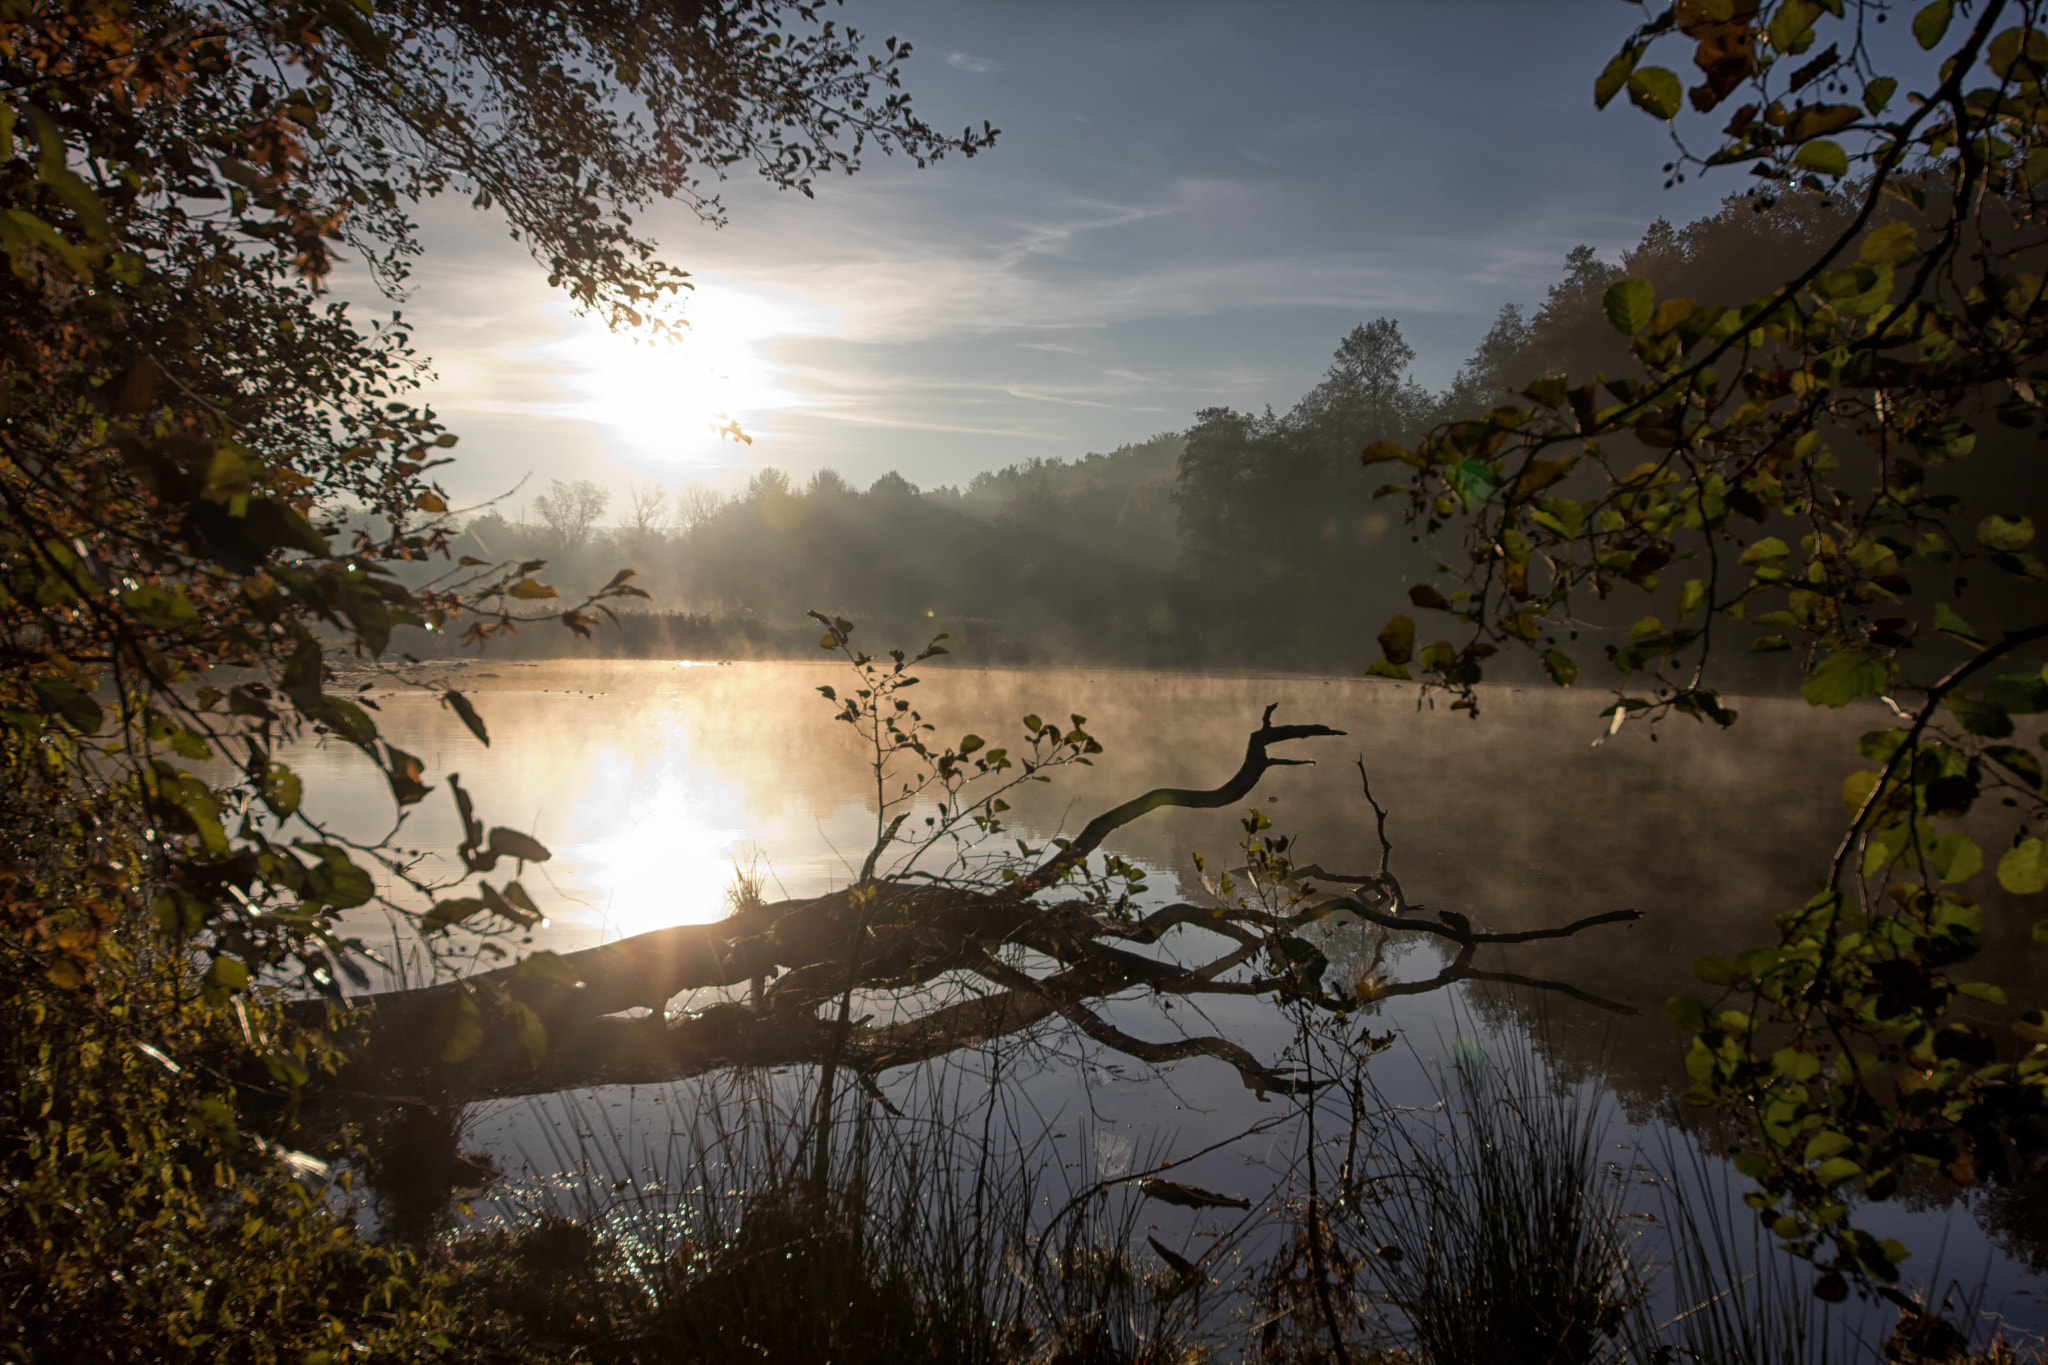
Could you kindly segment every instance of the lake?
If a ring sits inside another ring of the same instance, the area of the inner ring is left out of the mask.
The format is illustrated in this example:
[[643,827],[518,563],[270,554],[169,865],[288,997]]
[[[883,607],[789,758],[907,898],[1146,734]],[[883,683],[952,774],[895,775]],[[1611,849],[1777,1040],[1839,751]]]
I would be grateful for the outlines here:
[[[1477,718],[1418,702],[1414,687],[1360,679],[1145,673],[1095,669],[980,670],[928,664],[911,696],[945,743],[971,732],[1018,749],[1023,715],[1083,716],[1103,755],[1010,796],[1012,832],[1038,844],[1153,786],[1214,787],[1234,772],[1266,705],[1279,723],[1320,722],[1348,733],[1276,749],[1315,764],[1269,771],[1249,801],[1294,841],[1295,858],[1338,872],[1372,872],[1381,854],[1356,764],[1387,811],[1393,871],[1424,914],[1454,910],[1488,931],[1534,930],[1625,907],[1643,918],[1562,939],[1487,950],[1480,965],[1572,985],[1580,995],[1473,984],[1369,1005],[1347,1028],[1397,1036],[1366,1068],[1388,1107],[1431,1108],[1461,1057],[1612,1113],[1601,1146],[1618,1177],[1646,1189],[1658,1179],[1674,1110],[1684,1039],[1662,1021],[1664,998],[1695,989],[1693,961],[1774,940],[1771,917],[1804,900],[1841,831],[1841,780],[1857,767],[1854,737],[1887,721],[1877,708],[1819,712],[1795,700],[1749,699],[1729,734],[1683,719],[1608,735],[1597,693],[1489,690]],[[492,737],[486,748],[428,691],[363,676],[388,741],[424,759],[430,774],[459,773],[484,822],[526,830],[554,852],[520,879],[547,919],[531,946],[565,951],[727,914],[736,873],[759,879],[767,900],[815,897],[852,881],[876,835],[874,778],[853,736],[816,689],[848,684],[844,664],[503,661],[409,669],[407,680],[472,694]],[[1040,1162],[1059,1188],[1076,1190],[1200,1153],[1172,1176],[1253,1202],[1252,1214],[1142,1204],[1131,1236],[1226,1239],[1242,1259],[1271,1251],[1274,1212],[1301,1178],[1307,1106],[1252,1092],[1233,1068],[1207,1056],[1150,1066],[1054,1022],[989,1048],[882,1074],[875,1099],[907,1114],[1007,1114],[1006,1160]],[[809,1074],[786,1073],[484,1100],[460,1114],[462,1140],[504,1175],[474,1207],[486,1219],[564,1207],[617,1228],[676,1214],[676,1169],[702,1170],[685,1135],[719,1105],[801,1108]],[[2025,1218],[2010,1209],[1913,1207],[1911,1198],[1866,1220],[1915,1249],[1907,1272],[1956,1282],[2016,1328],[2048,1328],[2040,1282],[2027,1263]],[[1214,872],[1242,863],[1244,808],[1158,811],[1118,831],[1105,848],[1146,870],[1149,905],[1205,897],[1195,855]],[[1306,1057],[1300,1019],[1264,998],[1159,999],[1140,989],[1103,1006],[1119,1028],[1152,1039],[1213,1032],[1270,1059]],[[389,830],[393,811],[380,778],[349,748],[333,743],[296,756],[325,817],[359,838]],[[1320,930],[1334,978],[1427,979],[1449,956],[1424,935],[1382,935],[1356,925]],[[451,873],[461,828],[445,789],[410,811],[394,842]],[[1983,976],[2023,986],[2026,929],[1991,911]],[[420,973],[414,941],[373,921],[353,927]],[[701,1009],[731,991],[672,1001],[671,1009]],[[862,998],[860,1013],[903,1008],[902,1001]],[[1716,1178],[1709,1157],[1688,1179]]]

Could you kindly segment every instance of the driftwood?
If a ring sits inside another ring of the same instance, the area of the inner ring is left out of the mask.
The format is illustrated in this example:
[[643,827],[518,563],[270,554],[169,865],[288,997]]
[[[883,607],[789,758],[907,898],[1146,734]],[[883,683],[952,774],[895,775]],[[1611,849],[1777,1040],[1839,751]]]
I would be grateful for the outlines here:
[[[1136,986],[1164,995],[1253,994],[1349,1005],[1322,993],[1316,953],[1298,931],[1338,913],[1385,930],[1426,932],[1448,941],[1456,953],[1436,977],[1382,987],[1381,996],[1416,994],[1468,979],[1552,989],[1609,1009],[1627,1009],[1561,983],[1478,969],[1474,956],[1482,946],[1568,936],[1595,926],[1638,918],[1633,910],[1597,915],[1560,928],[1505,934],[1479,932],[1455,912],[1424,919],[1391,874],[1383,810],[1365,789],[1379,822],[1380,870],[1360,877],[1300,868],[1293,880],[1344,886],[1351,894],[1314,896],[1292,913],[1174,904],[1137,919],[1109,914],[1084,899],[1045,902],[1115,830],[1161,807],[1218,808],[1244,799],[1269,768],[1306,762],[1271,755],[1275,743],[1343,733],[1320,725],[1274,726],[1269,706],[1236,774],[1216,788],[1160,788],[1098,815],[1071,843],[998,887],[869,878],[824,897],[748,907],[714,924],[675,926],[581,952],[539,955],[520,964],[446,983],[354,1001],[356,1025],[366,1031],[352,1081],[357,1090],[406,1091],[424,1087],[450,1098],[535,1093],[596,1084],[672,1080],[724,1067],[820,1063],[845,1067],[871,1087],[874,1074],[1024,1032],[1057,1016],[1105,1046],[1150,1063],[1207,1055],[1231,1065],[1256,1092],[1294,1093],[1305,1083],[1214,1035],[1142,1040],[1112,1025],[1092,1004]],[[913,1017],[880,1024],[846,1018],[846,996],[853,991],[925,992]],[[1223,952],[1193,966],[1133,951],[1183,929],[1221,937]],[[689,991],[749,985],[748,1000],[670,1019],[667,1005]],[[299,1006],[311,1023],[333,1006],[311,1000]],[[819,1005],[840,1000],[838,1020],[820,1019]]]

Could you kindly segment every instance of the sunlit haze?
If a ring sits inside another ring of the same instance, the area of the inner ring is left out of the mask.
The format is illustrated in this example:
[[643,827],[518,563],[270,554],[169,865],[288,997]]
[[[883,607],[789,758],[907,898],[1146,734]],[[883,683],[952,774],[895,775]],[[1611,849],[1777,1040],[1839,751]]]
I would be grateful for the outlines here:
[[[730,217],[720,230],[671,205],[635,216],[699,286],[684,304],[694,330],[672,351],[636,347],[574,317],[494,216],[451,201],[426,211],[429,245],[405,316],[440,377],[428,395],[464,441],[450,488],[467,501],[584,478],[619,494],[632,482],[702,480],[731,492],[771,464],[799,480],[833,467],[859,487],[894,469],[925,489],[1033,458],[1070,459],[1186,427],[1203,407],[1284,408],[1319,378],[1337,341],[1361,321],[1393,316],[1416,351],[1415,378],[1432,388],[1448,384],[1503,304],[1539,305],[1571,248],[1586,243],[1612,261],[1659,215],[1681,222],[1711,210],[1739,177],[1662,188],[1666,133],[1630,109],[1594,110],[1591,89],[1602,58],[1637,22],[1628,6],[1443,0],[1427,4],[927,4],[879,0],[859,6],[859,27],[915,44],[906,76],[921,115],[942,129],[990,121],[1003,131],[993,151],[924,168],[871,155],[858,176],[819,180],[813,198],[770,190],[741,174],[719,187]],[[737,417],[753,444],[716,440],[708,428],[719,412]]]

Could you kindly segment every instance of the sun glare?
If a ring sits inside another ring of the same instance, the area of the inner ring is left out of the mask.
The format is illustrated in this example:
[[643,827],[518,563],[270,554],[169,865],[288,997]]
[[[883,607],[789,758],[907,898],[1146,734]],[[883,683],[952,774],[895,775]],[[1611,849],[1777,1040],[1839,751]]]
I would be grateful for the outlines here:
[[607,941],[677,924],[709,922],[723,917],[745,833],[706,824],[704,805],[711,795],[730,796],[725,791],[693,793],[686,772],[663,771],[650,785],[625,754],[607,754],[592,792],[632,793],[631,798],[597,802],[604,813],[580,812],[578,824],[602,830],[564,850],[578,869],[578,880],[589,899],[589,917]]
[[562,364],[573,399],[555,411],[604,427],[639,454],[687,462],[719,461],[722,428],[736,422],[746,432],[765,414],[803,404],[804,398],[785,386],[786,371],[769,352],[775,338],[822,331],[820,323],[795,306],[743,290],[701,282],[684,306],[688,327],[678,340],[649,340],[611,331],[596,319],[565,315],[563,336],[538,348],[541,354]]

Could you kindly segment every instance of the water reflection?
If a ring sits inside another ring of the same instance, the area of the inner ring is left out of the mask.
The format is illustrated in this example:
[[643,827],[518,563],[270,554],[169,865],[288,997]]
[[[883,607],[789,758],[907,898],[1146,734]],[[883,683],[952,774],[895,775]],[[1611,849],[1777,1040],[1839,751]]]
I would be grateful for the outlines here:
[[[1251,800],[1297,839],[1299,856],[1336,870],[1371,871],[1380,853],[1350,759],[1362,755],[1385,805],[1400,876],[1410,898],[1493,931],[1518,932],[1631,906],[1645,912],[1641,924],[1517,948],[1481,964],[1566,980],[1643,1012],[1631,1026],[1568,999],[1485,992],[1382,1002],[1361,1023],[1411,1040],[1412,1060],[1376,1059],[1373,1076],[1396,1104],[1431,1104],[1443,1057],[1472,1061],[1475,1034],[1545,1054],[1544,1085],[1609,1088],[1647,1139],[1682,1081],[1678,1036],[1657,1021],[1663,997],[1692,987],[1692,960],[1770,938],[1770,917],[1801,900],[1837,829],[1835,793],[1874,714],[1816,712],[1800,703],[1751,702],[1732,736],[1677,723],[1652,737],[1629,729],[1604,743],[1588,697],[1498,691],[1480,719],[1418,709],[1408,689],[1346,680],[945,669],[930,672],[920,704],[946,741],[970,731],[1004,743],[1024,714],[1082,714],[1109,750],[1094,765],[1014,798],[1017,831],[1037,843],[1153,785],[1211,786],[1231,772],[1264,705],[1279,701],[1281,721],[1320,721],[1350,732],[1318,748],[1319,767],[1273,770]],[[720,919],[736,870],[758,869],[770,899],[809,899],[849,883],[876,831],[876,793],[862,755],[813,689],[844,680],[833,666],[611,663],[437,668],[429,674],[473,692],[495,739],[487,750],[427,694],[380,695],[386,735],[438,771],[461,771],[485,821],[528,829],[557,854],[524,881],[551,921],[534,945],[568,952],[660,928]],[[1302,1122],[1210,1056],[1121,1070],[1117,1053],[1067,1027],[1034,1027],[961,1054],[878,1074],[875,1094],[914,1118],[935,1071],[977,1095],[1010,1086],[1009,1113],[1034,1115],[1057,1169],[1110,1181],[1200,1152],[1179,1174],[1277,1206],[1298,1168]],[[618,1217],[603,1193],[640,1180],[675,1193],[653,1168],[707,1113],[701,1092],[685,1085],[584,1088],[543,1100],[496,1099],[466,1112],[500,1166],[529,1172],[514,1198]],[[1265,998],[1229,997],[1174,1002],[1137,990],[1100,1002],[1105,1020],[1146,1039],[1212,1033],[1275,1061],[1294,1044],[1294,1022]],[[1107,847],[1151,872],[1153,904],[1200,895],[1192,854],[1227,865],[1243,811],[1164,810],[1120,831]],[[1335,976],[1397,983],[1432,976],[1451,956],[1445,943],[1405,938],[1383,955],[1365,928],[1325,931]],[[305,757],[335,816],[372,833],[389,812],[381,782],[343,749]],[[439,795],[409,816],[399,841],[454,871],[460,827]],[[1154,1214],[1138,1228],[1183,1248],[1191,1237],[1221,1237],[1214,1223]],[[2025,961],[1999,949],[2027,931],[2001,921],[1993,898],[1985,963],[1993,979]],[[1881,1214],[1915,1247],[1939,1245],[1938,1214]],[[2015,1311],[2024,1271],[1999,1260],[1999,1295]],[[598,1179],[585,1144],[564,1138],[587,1129],[617,1169]],[[855,1007],[886,1022],[907,1002],[875,995]],[[798,1066],[770,1085],[798,1095],[814,1070]],[[675,1002],[695,1010],[737,993],[726,989]]]

